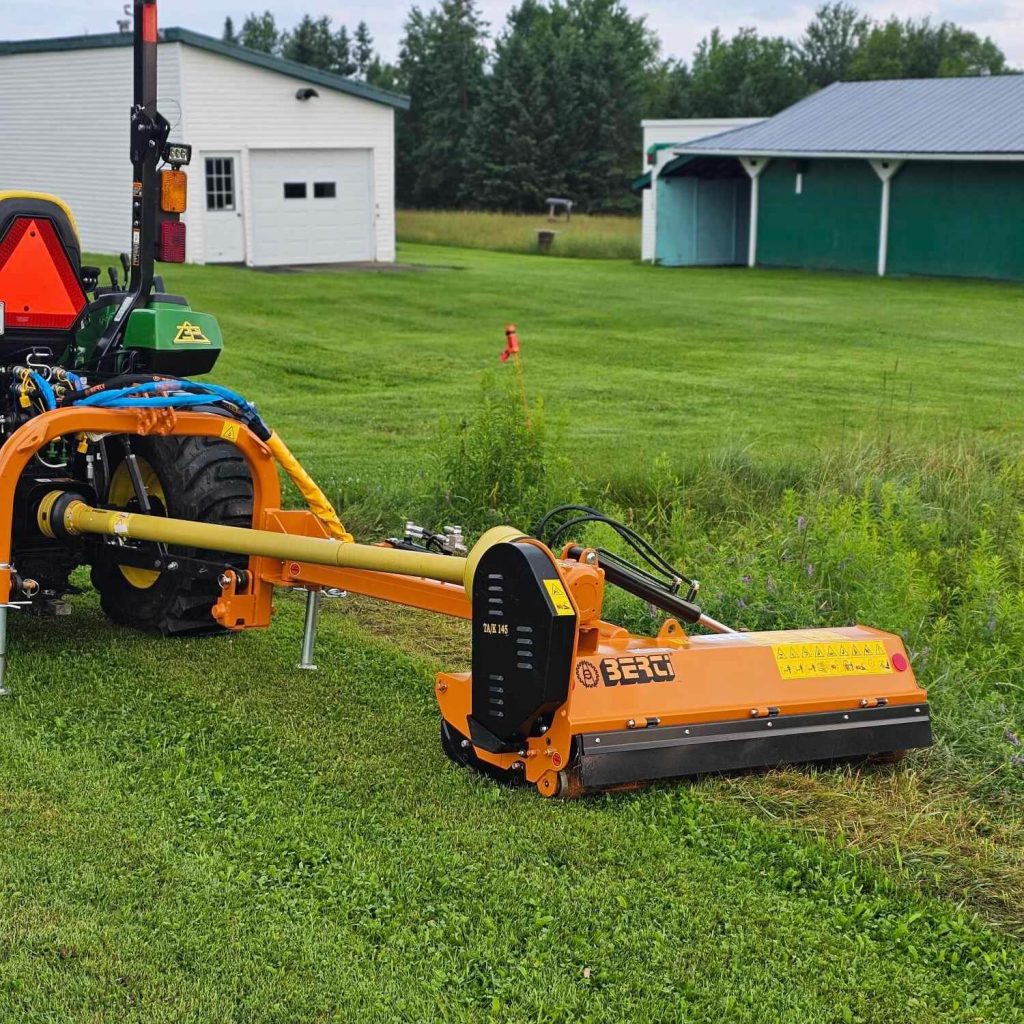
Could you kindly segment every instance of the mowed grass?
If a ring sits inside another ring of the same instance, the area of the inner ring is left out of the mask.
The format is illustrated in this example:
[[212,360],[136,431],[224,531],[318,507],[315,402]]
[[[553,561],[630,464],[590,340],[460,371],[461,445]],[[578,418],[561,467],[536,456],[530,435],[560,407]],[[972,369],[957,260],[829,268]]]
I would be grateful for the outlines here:
[[612,261],[565,261],[410,245],[401,248],[401,260],[438,269],[410,273],[277,275],[223,268],[171,268],[167,285],[189,295],[197,308],[217,310],[229,344],[215,375],[252,395],[265,413],[327,483],[340,489],[353,478],[385,488],[397,482],[403,492],[431,458],[431,442],[440,418],[462,416],[474,406],[482,374],[498,370],[506,323],[518,325],[528,391],[565,420],[565,446],[589,479],[614,482],[647,476],[652,461],[662,453],[677,466],[709,453],[741,450],[766,463],[800,460],[869,440],[928,446],[952,437],[1015,438],[1024,412],[1024,371],[1021,348],[1024,288],[980,282],[889,280],[798,272],[676,271]]
[[529,254],[539,252],[537,231],[554,231],[556,237],[548,254],[554,256],[599,259],[640,259],[641,222],[639,217],[575,214],[568,220],[562,217],[550,222],[545,211],[535,214],[465,211],[419,210],[406,209],[397,212],[397,229],[399,242],[451,246]]
[[[863,616],[935,647],[911,651],[937,693],[939,747],[892,767],[777,772],[667,786],[564,805],[496,787],[449,765],[439,750],[431,673],[466,658],[461,625],[352,598],[326,604],[316,674],[296,672],[302,606],[284,594],[272,632],[176,645],[136,636],[105,624],[91,594],[75,599],[72,619],[13,622],[11,680],[17,694],[0,711],[0,1021],[1011,1021],[1024,1019],[1023,783],[1001,729],[1024,720],[1014,645],[1023,617],[1018,495],[1024,478],[1011,456],[1021,427],[1021,289],[980,283],[874,280],[793,273],[669,272],[622,263],[564,261],[404,246],[403,260],[457,268],[392,274],[274,275],[214,268],[171,269],[167,286],[220,315],[230,346],[215,377],[248,393],[348,513],[393,523],[435,484],[437,419],[473,415],[482,373],[497,366],[506,320],[519,323],[529,390],[562,425],[570,482],[638,515],[674,553],[702,571],[709,609],[749,626]],[[860,487],[883,474],[889,499]],[[955,630],[917,622],[945,614]],[[989,609],[989,586],[1006,599]]]

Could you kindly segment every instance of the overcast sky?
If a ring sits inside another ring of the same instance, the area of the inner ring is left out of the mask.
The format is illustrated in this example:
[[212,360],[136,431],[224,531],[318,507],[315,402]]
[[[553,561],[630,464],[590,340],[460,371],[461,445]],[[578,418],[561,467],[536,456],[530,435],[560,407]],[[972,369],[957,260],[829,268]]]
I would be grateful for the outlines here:
[[[660,36],[666,53],[689,58],[697,42],[717,24],[729,33],[742,26],[755,26],[767,34],[799,35],[817,3],[786,0],[653,0],[625,0],[629,9],[644,16]],[[380,51],[388,58],[394,58],[410,0],[256,0],[162,0],[161,22],[219,36],[225,15],[232,15],[238,25],[251,9],[271,9],[283,25],[290,26],[305,12],[330,15],[336,22],[353,26],[360,20],[367,20]],[[991,35],[1017,67],[1024,65],[1024,0],[862,0],[858,7],[879,18],[893,14],[955,21],[983,35]],[[121,0],[0,0],[0,40],[113,31],[122,8]],[[508,0],[482,0],[481,6],[494,31],[500,26],[513,3]],[[429,8],[433,0],[421,0],[420,7]]]

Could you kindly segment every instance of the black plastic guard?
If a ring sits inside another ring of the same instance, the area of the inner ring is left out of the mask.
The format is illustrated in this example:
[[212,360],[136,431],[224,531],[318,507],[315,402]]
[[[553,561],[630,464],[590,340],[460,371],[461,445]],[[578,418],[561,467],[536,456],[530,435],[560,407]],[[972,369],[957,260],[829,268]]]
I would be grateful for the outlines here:
[[580,736],[579,774],[584,789],[596,789],[652,780],[885,754],[932,745],[929,705],[923,704],[811,714],[620,731]]
[[474,745],[493,754],[520,749],[541,715],[551,713],[567,700],[575,640],[577,616],[549,554],[532,543],[499,543],[484,553],[475,572],[472,593],[472,712],[468,723]]

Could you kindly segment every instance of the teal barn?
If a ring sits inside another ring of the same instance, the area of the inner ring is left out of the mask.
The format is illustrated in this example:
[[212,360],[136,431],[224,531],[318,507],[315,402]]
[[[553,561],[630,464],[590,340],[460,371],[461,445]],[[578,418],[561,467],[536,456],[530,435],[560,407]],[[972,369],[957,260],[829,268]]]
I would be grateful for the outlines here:
[[655,262],[665,266],[734,265],[820,269],[895,275],[935,275],[1024,280],[1024,75],[974,78],[836,83],[763,122],[676,147],[650,177],[655,226]]

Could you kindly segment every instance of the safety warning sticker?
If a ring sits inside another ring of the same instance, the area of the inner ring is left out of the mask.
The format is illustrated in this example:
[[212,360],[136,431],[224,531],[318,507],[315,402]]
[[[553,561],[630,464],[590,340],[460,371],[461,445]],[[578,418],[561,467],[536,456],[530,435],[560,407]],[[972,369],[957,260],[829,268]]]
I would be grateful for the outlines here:
[[221,438],[236,444],[240,436],[241,424],[234,421],[226,421],[221,428]]
[[571,602],[561,581],[557,579],[546,579],[543,581],[549,596],[553,604],[556,615],[561,616],[571,615],[575,614]]
[[779,672],[784,679],[794,678],[860,676],[889,674],[894,671],[882,641],[845,641],[806,643],[799,642],[773,645],[772,649]]

